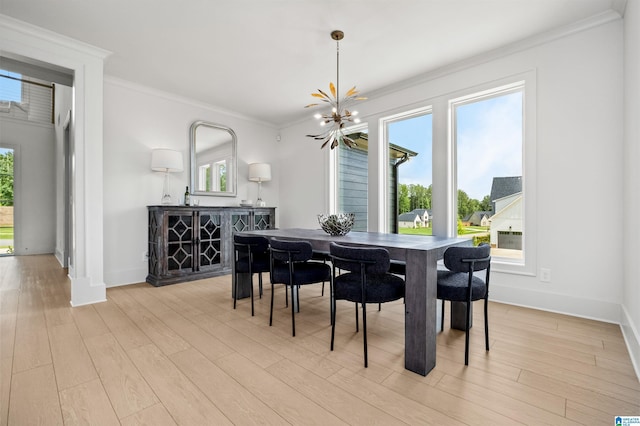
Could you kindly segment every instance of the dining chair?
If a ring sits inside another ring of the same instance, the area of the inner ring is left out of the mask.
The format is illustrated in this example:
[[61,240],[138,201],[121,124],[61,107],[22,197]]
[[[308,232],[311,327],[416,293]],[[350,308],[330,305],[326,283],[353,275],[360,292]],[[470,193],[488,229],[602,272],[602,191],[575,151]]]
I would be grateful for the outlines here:
[[[334,350],[336,314],[336,300],[346,300],[355,303],[356,317],[356,332],[359,332],[358,304],[362,305],[364,358],[364,367],[368,367],[366,303],[375,303],[379,304],[396,300],[403,298],[405,294],[405,280],[398,276],[389,272],[390,264],[389,252],[384,248],[346,246],[331,242],[330,247],[333,269],[333,278],[331,282],[331,313],[332,317],[331,350]],[[341,274],[335,274],[338,268],[348,272]]]
[[[465,327],[465,365],[468,365],[469,345],[469,334],[471,315],[471,303],[477,300],[484,299],[484,312],[485,342],[486,350],[489,351],[488,317],[488,305],[491,252],[491,247],[485,243],[475,247],[449,247],[444,254],[444,264],[447,270],[437,270],[437,298],[442,300],[441,332],[444,330],[444,320],[445,300],[452,302],[466,302]],[[486,270],[484,279],[477,277],[474,272]]]
[[270,272],[269,247],[269,240],[261,236],[243,236],[234,234],[234,254],[233,297],[234,301],[233,308],[236,309],[236,305],[238,292],[238,274],[248,274],[250,281],[251,315],[254,316],[253,274],[258,272],[259,284],[259,295],[261,299],[263,288],[262,272]]
[[295,336],[295,314],[296,306],[299,306],[299,286],[318,283],[331,280],[331,269],[329,265],[311,260],[313,253],[311,244],[307,241],[281,240],[272,237],[270,241],[270,268],[271,290],[270,326],[272,326],[274,298],[274,284],[283,284],[291,288],[291,301],[292,335]]

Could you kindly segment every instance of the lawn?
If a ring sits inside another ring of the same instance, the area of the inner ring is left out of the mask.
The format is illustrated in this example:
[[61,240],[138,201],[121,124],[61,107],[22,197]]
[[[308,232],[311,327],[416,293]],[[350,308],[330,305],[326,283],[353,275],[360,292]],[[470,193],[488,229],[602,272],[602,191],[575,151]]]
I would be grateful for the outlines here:
[[[420,235],[425,235],[429,236],[432,235],[432,227],[424,227],[420,228],[399,228],[399,234]],[[476,234],[481,233],[485,233],[489,232],[489,227],[473,226],[468,227],[464,227],[463,231],[460,235]]]
[[3,239],[7,239],[12,240],[14,237],[14,228],[12,227],[0,227],[0,240]]

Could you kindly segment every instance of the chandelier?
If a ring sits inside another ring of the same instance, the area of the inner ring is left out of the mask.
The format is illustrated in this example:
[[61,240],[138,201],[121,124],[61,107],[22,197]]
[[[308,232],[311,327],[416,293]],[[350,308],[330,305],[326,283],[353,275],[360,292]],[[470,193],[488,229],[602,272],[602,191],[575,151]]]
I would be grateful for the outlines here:
[[[344,33],[339,30],[331,31],[331,38],[336,41],[336,84],[329,82],[329,94],[319,89],[316,93],[310,95],[331,106],[331,112],[323,114],[317,113],[314,117],[320,121],[320,125],[328,128],[324,132],[314,135],[306,135],[306,136],[322,141],[321,149],[329,144],[331,149],[336,148],[340,142],[350,148],[357,146],[355,141],[344,134],[344,128],[346,123],[358,123],[361,121],[356,117],[359,112],[348,109],[354,102],[368,98],[359,96],[355,86],[348,90],[343,98],[339,98],[339,41],[343,39]],[[307,108],[321,105],[317,103],[313,103],[305,106]]]

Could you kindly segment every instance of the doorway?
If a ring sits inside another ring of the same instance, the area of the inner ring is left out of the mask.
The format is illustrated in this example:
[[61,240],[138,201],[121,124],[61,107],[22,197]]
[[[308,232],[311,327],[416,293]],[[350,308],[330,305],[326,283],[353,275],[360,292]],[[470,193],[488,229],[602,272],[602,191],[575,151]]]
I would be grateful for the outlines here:
[[14,161],[14,149],[8,148],[0,147],[0,256],[14,255]]

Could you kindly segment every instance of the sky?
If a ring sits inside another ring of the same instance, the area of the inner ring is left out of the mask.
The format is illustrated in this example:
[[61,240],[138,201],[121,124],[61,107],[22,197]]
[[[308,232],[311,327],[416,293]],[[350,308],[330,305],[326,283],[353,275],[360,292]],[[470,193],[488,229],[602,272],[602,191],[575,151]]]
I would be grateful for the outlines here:
[[[14,80],[0,77],[0,99],[5,100],[10,100],[20,102],[21,100],[21,82]],[[21,75],[3,70],[0,70],[0,75],[9,76],[17,78],[21,78]]]
[[[468,196],[481,201],[485,196],[490,194],[493,177],[522,176],[522,92],[516,92],[455,107],[456,121],[458,188],[466,192]],[[431,114],[425,115],[394,122],[389,125],[389,142],[420,153],[408,162],[400,166],[400,184],[420,184],[426,187],[432,183],[432,134],[431,130],[432,120]]]

